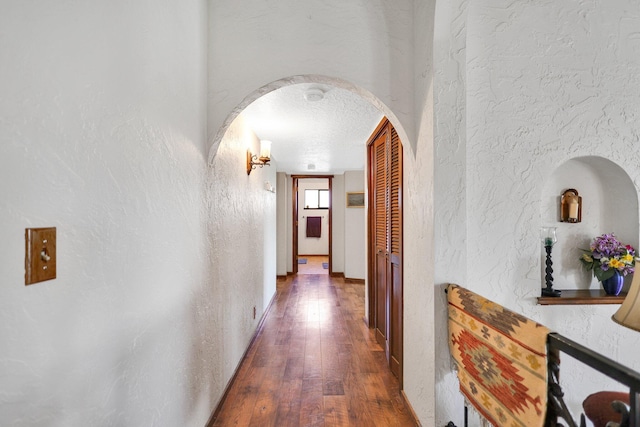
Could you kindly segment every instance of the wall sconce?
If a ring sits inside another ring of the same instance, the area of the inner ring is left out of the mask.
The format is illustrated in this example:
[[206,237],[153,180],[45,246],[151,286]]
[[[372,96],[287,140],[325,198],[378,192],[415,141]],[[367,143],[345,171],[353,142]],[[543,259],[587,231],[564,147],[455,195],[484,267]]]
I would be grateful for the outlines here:
[[636,331],[640,331],[640,261],[636,257],[635,264],[635,271],[629,291],[616,313],[612,316],[612,320],[620,324]]
[[258,166],[262,168],[265,165],[269,165],[271,154],[270,155],[271,147],[271,141],[261,140],[260,143],[260,155],[255,155],[251,153],[250,149],[247,149],[247,175],[250,175],[251,171]]
[[578,191],[574,189],[568,189],[562,193],[561,200],[561,222],[577,223],[581,222],[582,201],[582,197],[578,196]]

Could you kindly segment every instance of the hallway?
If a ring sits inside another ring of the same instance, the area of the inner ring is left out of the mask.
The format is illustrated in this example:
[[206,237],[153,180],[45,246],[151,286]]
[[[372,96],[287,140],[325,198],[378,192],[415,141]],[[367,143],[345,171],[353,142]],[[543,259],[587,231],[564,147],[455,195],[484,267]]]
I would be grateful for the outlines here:
[[211,425],[220,426],[418,426],[399,392],[398,382],[388,369],[383,350],[375,341],[374,335],[364,322],[364,286],[360,284],[345,284],[343,280],[323,275],[298,275],[278,282],[276,298],[255,340],[238,370],[237,376]]

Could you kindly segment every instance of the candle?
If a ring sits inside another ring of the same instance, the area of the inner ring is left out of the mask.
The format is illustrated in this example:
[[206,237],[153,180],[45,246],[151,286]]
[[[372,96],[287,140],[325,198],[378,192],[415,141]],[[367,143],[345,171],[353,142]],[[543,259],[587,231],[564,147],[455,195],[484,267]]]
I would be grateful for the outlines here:
[[570,201],[569,208],[569,221],[572,222],[576,222],[578,218],[578,204],[577,200],[574,198]]
[[271,141],[264,140],[260,140],[260,160],[264,162],[268,162],[270,160],[271,154],[270,155],[271,147]]
[[548,237],[547,236],[544,240],[545,247],[546,246],[551,246],[553,245],[553,241],[552,238]]

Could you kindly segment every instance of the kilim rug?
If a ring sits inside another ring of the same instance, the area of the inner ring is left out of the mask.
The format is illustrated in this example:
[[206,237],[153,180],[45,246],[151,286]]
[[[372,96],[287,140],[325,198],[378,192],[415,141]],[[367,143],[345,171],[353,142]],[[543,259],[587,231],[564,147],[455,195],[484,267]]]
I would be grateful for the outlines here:
[[502,427],[543,426],[547,407],[547,336],[550,331],[545,327],[457,285],[448,285],[449,341],[450,351],[456,366],[461,391],[472,406],[491,424]]

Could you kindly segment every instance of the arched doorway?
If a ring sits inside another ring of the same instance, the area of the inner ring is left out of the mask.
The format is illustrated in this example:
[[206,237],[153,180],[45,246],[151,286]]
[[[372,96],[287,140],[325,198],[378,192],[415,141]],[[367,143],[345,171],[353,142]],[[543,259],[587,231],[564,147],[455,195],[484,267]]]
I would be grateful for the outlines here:
[[[373,95],[345,81],[322,76],[296,76],[274,82],[259,89],[246,98],[242,102],[227,119],[229,123],[232,118],[242,114],[246,118],[249,110],[266,98],[299,86],[303,88],[298,99],[290,103],[311,102],[304,95],[307,90],[320,88],[325,97],[341,92],[346,94],[343,98],[342,110],[336,113],[333,120],[338,121],[346,111],[353,113],[351,121],[341,126],[350,128],[360,124],[358,114],[362,115],[363,110],[375,110],[376,114],[369,116],[363,134],[357,141],[362,167],[362,183],[360,188],[349,188],[344,184],[336,199],[344,199],[348,189],[366,194],[368,185],[365,178],[366,146],[367,141],[383,117],[388,117],[390,122],[394,122],[394,115]],[[287,262],[285,273],[295,273],[297,268],[293,232],[294,217],[289,204],[295,191],[292,176],[304,174],[306,177],[313,169],[315,176],[335,172],[330,167],[325,169],[323,154],[316,150],[311,158],[299,163],[297,168],[284,168],[283,172],[286,176],[284,180],[278,179],[278,195],[283,194],[287,203],[282,209],[283,214],[289,217],[284,222],[285,226],[277,231],[278,247],[278,259],[282,251]],[[344,257],[346,236],[344,232],[340,238],[331,233],[332,257],[330,263],[330,270],[349,277],[347,271],[349,266],[345,265]],[[372,266],[367,257],[366,218],[364,214],[361,229],[363,235],[361,260],[363,265],[362,282],[366,281]],[[316,123],[309,123],[301,127],[307,131],[330,121],[322,116],[317,101],[311,101],[314,105],[309,107],[314,115]],[[275,165],[279,164],[278,153],[278,140],[265,131],[263,135],[257,132],[258,138],[271,139]],[[305,139],[308,135],[304,135],[299,138],[299,146],[315,144],[315,148],[327,148],[317,142],[307,143]],[[365,312],[363,316],[368,319],[370,311],[369,296],[372,293],[368,292],[365,298]],[[292,119],[292,114],[280,113],[279,118],[286,118],[285,122],[299,124],[297,119]],[[263,122],[264,129],[279,123],[272,116],[266,118],[267,126]],[[249,126],[259,127],[253,119],[248,119]],[[398,125],[397,134],[406,135]],[[209,158],[215,156],[215,143]],[[343,212],[347,201],[342,200]],[[325,138],[324,145],[333,138]],[[279,228],[283,222],[278,221]],[[343,222],[342,229],[347,228]],[[342,266],[339,265],[342,255]],[[278,276],[283,272],[279,269]]]

